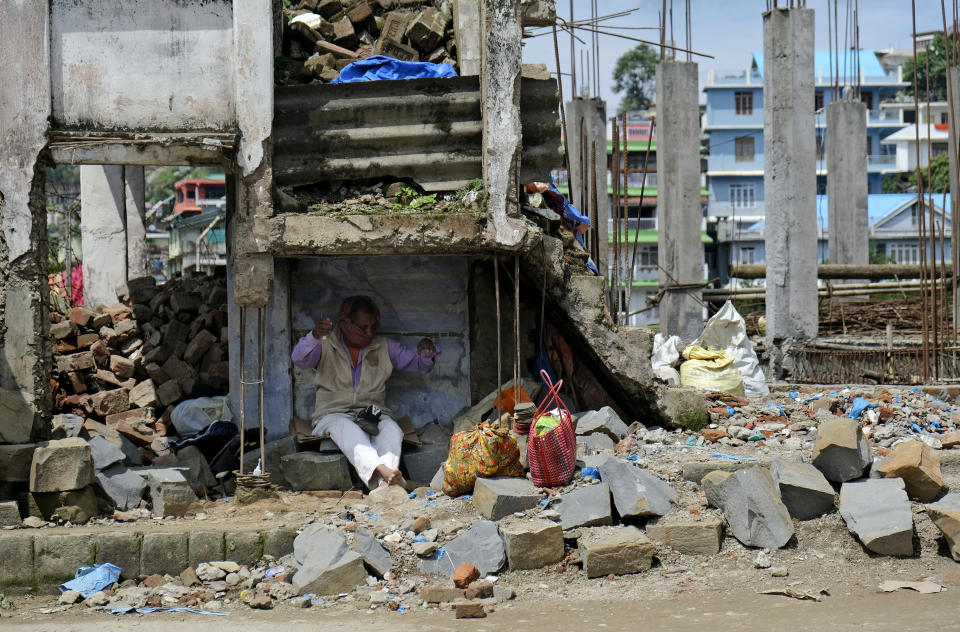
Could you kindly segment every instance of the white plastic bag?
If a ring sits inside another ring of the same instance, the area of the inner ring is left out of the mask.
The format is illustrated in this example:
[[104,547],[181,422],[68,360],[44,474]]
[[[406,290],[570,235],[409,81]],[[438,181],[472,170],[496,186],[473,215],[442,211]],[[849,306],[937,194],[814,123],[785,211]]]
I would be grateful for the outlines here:
[[184,401],[177,405],[171,413],[171,420],[178,434],[184,437],[188,437],[199,433],[215,421],[222,419],[229,421],[232,417],[231,411],[226,403],[226,396],[198,398]]
[[728,299],[723,306],[707,323],[701,335],[694,344],[705,348],[725,350],[733,355],[733,365],[742,376],[745,394],[749,396],[765,396],[769,394],[769,389],[752,344],[747,336],[745,322],[739,313]]
[[681,343],[679,336],[673,335],[666,339],[662,333],[656,333],[654,339],[651,360],[654,375],[671,386],[678,386],[680,382],[680,374],[674,367],[680,357],[680,348]]

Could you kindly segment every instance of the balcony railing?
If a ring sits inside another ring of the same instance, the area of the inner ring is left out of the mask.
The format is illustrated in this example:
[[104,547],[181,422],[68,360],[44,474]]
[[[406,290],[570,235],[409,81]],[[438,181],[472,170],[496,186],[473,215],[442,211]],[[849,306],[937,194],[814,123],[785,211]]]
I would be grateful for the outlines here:
[[762,73],[750,70],[721,70],[717,69],[709,71],[707,84],[720,86],[725,85],[762,85],[763,81]]

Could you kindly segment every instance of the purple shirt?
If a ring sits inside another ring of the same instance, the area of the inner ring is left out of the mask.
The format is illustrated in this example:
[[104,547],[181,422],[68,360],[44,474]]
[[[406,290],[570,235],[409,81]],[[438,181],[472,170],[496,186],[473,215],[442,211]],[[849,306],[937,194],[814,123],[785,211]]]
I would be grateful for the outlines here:
[[[441,355],[439,350],[434,354],[426,352],[421,355],[414,349],[410,349],[395,341],[387,339],[389,357],[394,368],[403,371],[425,374],[431,370],[435,363],[436,356]],[[322,353],[322,340],[315,338],[311,331],[301,338],[295,346],[291,355],[294,364],[298,367],[304,369],[315,369],[319,363]],[[354,391],[356,390],[360,377],[364,351],[361,349],[356,366],[351,367]],[[349,350],[341,338],[341,344],[349,357]]]

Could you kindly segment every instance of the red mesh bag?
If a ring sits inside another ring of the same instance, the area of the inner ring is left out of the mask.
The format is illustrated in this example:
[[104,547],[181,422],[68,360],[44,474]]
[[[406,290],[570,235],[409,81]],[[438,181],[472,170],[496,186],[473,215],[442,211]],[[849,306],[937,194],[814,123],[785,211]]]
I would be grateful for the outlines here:
[[[563,381],[553,384],[546,371],[541,370],[541,376],[548,389],[548,393],[534,415],[534,423],[528,438],[528,462],[534,485],[541,487],[553,487],[564,486],[572,480],[576,466],[576,436],[571,414],[558,394]],[[555,408],[559,414],[559,424],[542,435],[536,435],[533,430],[536,426],[536,422],[549,411]]]

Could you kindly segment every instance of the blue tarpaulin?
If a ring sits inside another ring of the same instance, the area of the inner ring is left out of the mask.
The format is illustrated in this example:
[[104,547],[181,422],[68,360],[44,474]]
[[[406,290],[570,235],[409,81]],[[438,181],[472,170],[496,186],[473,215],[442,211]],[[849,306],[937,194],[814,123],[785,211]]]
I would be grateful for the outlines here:
[[59,591],[64,592],[70,590],[77,591],[85,598],[92,594],[106,589],[118,581],[121,573],[121,568],[108,562],[90,567],[81,567],[77,569],[75,578],[58,586]]
[[457,73],[451,65],[446,63],[412,62],[402,61],[383,55],[375,55],[350,63],[341,70],[339,77],[330,82],[334,84],[364,81],[394,80],[422,78],[439,78],[458,77]]
[[853,419],[858,419],[865,409],[874,408],[874,405],[870,403],[861,397],[856,397],[853,402],[850,410],[847,416]]

